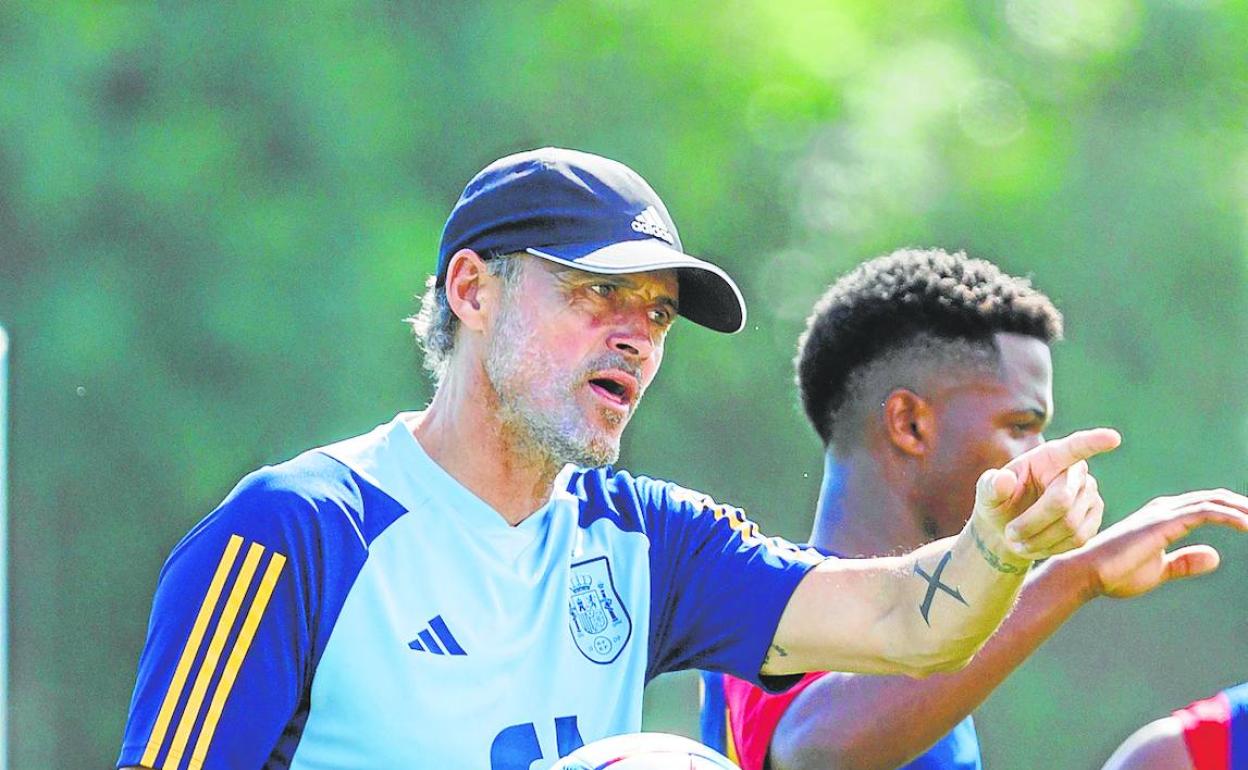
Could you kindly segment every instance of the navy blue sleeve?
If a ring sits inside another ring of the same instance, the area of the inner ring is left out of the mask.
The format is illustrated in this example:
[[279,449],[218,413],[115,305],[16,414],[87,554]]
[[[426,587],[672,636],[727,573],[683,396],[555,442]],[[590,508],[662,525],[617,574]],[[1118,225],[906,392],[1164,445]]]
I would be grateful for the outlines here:
[[702,743],[726,756],[729,754],[727,736],[727,707],[723,687],[724,674],[717,672],[700,671],[700,739]]
[[651,630],[648,678],[667,671],[695,668],[731,673],[743,679],[773,687],[779,682],[760,683],[759,671],[788,600],[808,570],[825,558],[813,550],[800,548],[782,539],[765,537],[739,508],[719,504],[705,495],[665,482],[636,478],[636,495],[644,516],[650,544],[651,584]]
[[[1235,757],[1248,756],[1248,683],[1242,683],[1224,690],[1230,707],[1230,736],[1232,751]],[[1238,767],[1242,764],[1238,761],[1233,763],[1233,767]]]
[[165,768],[285,767],[306,718],[309,685],[322,645],[367,551],[359,525],[362,503],[352,475],[332,459],[313,454],[251,474],[174,548],[160,574],[118,764]]

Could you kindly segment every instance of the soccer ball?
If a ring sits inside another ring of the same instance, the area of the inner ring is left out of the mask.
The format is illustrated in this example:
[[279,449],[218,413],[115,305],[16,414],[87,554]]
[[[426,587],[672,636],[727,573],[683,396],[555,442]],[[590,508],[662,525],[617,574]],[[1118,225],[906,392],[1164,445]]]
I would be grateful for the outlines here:
[[636,733],[615,736],[587,744],[556,763],[550,770],[739,770],[738,766],[719,753],[693,740],[677,735],[661,733]]

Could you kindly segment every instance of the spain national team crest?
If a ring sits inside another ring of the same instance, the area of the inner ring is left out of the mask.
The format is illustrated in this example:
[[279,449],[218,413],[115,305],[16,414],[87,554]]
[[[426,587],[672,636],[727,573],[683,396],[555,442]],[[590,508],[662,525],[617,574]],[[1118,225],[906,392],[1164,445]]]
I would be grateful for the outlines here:
[[569,590],[569,630],[579,650],[592,662],[605,665],[616,660],[629,640],[632,628],[631,619],[614,585],[608,560],[603,556],[572,565]]

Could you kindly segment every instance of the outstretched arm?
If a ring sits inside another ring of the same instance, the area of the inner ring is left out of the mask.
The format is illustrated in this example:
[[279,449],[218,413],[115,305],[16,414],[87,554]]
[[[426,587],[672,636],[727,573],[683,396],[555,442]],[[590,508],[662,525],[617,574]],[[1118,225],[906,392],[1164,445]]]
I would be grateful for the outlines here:
[[1121,439],[1113,430],[1098,429],[1078,432],[1029,450],[999,470],[986,471],[978,481],[973,513],[959,536],[936,541],[898,558],[829,560],[807,573],[785,608],[762,671],[765,675],[824,670],[923,675],[956,669],[965,665],[1007,614],[1032,562],[1082,545],[1098,530],[1103,506],[1095,480],[1087,472],[1086,458],[1115,448]]
[[997,685],[1083,604],[1097,596],[1123,598],[1146,593],[1170,580],[1209,572],[1217,567],[1218,554],[1205,546],[1194,546],[1167,553],[1166,548],[1202,524],[1218,524],[1248,531],[1248,498],[1222,489],[1157,499],[1093,538],[1087,545],[1050,560],[1027,580],[1013,612],[969,665],[960,671],[916,681],[903,677],[875,677],[831,672],[799,694],[781,719],[772,738],[769,756],[772,770],[851,768],[858,770],[897,767],[926,750],[978,706]]

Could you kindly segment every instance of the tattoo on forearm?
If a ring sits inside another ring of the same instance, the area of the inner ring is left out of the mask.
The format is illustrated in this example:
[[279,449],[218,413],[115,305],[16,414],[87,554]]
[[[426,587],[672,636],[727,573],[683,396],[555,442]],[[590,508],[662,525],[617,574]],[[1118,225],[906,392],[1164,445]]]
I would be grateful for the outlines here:
[[970,525],[970,531],[974,544],[981,555],[992,568],[997,571],[1006,574],[1016,574],[1022,572],[1022,568],[1015,565],[1003,563],[1000,559],[987,545],[979,535],[973,523]]
[[764,659],[764,664],[769,663],[773,657],[788,657],[789,654],[787,650],[778,644],[772,644]]
[[929,614],[933,601],[938,590],[949,595],[964,605],[970,606],[960,593],[960,589],[941,582],[940,577],[943,571],[952,557],[952,550],[942,556],[933,573],[929,575],[916,563],[914,567],[914,572],[928,582],[928,589],[924,599],[920,606],[920,610],[925,623],[930,627],[930,621]]

